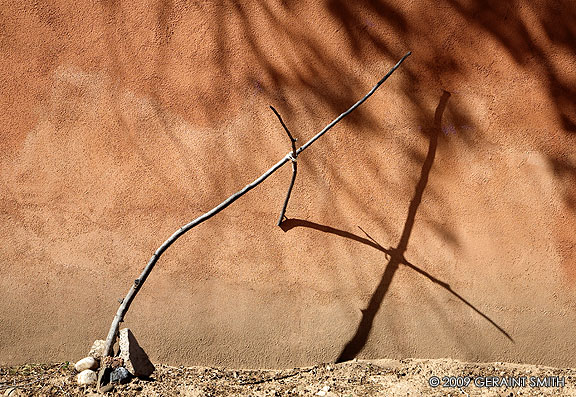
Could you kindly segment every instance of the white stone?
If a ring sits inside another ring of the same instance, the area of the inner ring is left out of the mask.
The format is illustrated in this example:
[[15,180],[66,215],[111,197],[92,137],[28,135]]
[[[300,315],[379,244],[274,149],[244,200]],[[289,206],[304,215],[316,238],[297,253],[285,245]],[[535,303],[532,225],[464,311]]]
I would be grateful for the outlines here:
[[75,367],[76,371],[81,372],[88,369],[93,370],[97,369],[99,365],[97,360],[95,358],[91,357],[87,357],[78,361],[75,365]]
[[88,355],[95,358],[99,360],[106,356],[105,351],[104,353],[106,342],[107,341],[101,340],[96,340],[93,344]]
[[120,350],[119,355],[124,361],[124,365],[131,374],[137,377],[149,377],[155,369],[154,365],[152,364],[144,350],[140,347],[133,334],[127,327],[119,331],[119,346]]
[[93,370],[87,369],[78,374],[77,378],[77,382],[81,385],[88,385],[96,382],[97,380],[97,374]]

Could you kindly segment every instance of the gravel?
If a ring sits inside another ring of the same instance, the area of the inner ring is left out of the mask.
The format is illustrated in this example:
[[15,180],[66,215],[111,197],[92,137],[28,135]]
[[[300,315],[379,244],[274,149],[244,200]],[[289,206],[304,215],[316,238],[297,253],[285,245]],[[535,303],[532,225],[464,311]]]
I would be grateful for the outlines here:
[[[441,396],[565,396],[576,395],[576,369],[567,369],[508,363],[468,363],[447,359],[426,360],[416,359],[400,360],[357,360],[336,364],[322,364],[311,367],[282,370],[245,370],[209,367],[176,367],[158,364],[151,378],[144,380],[136,378],[124,385],[116,385],[112,395],[125,396],[249,396],[312,396],[316,395],[335,396],[362,396],[371,395],[404,396],[412,395]],[[71,363],[31,364],[13,367],[0,367],[0,394],[16,386],[23,395],[46,396],[73,395],[97,395],[95,386],[80,386],[75,382],[76,371]],[[497,382],[511,382],[515,380],[515,387],[486,387]],[[438,387],[430,387],[432,376],[437,376],[441,383]],[[543,387],[541,382],[548,382],[550,387]],[[450,384],[454,387],[444,387],[442,383]],[[538,379],[541,387],[533,385]],[[523,378],[526,385],[521,385]]]

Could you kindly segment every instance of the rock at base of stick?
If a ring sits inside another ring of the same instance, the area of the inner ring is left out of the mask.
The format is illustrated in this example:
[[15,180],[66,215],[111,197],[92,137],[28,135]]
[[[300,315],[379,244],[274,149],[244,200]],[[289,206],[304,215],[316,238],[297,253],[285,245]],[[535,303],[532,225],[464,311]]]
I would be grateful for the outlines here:
[[75,365],[75,367],[76,371],[81,372],[88,369],[92,370],[96,370],[99,366],[99,365],[98,361],[94,358],[89,356],[78,361]]
[[93,344],[88,355],[98,360],[99,360],[103,359],[106,355],[105,354],[105,348],[106,342],[103,340],[96,340]]
[[129,382],[132,377],[130,373],[126,368],[122,367],[118,367],[111,372],[110,376],[110,380],[112,383],[116,383],[123,384]]
[[133,375],[140,378],[148,378],[154,372],[155,368],[145,351],[140,346],[130,329],[125,328],[119,331],[119,345],[120,351],[119,355],[124,361],[124,365],[129,372]]
[[81,385],[88,385],[96,382],[97,380],[97,375],[95,371],[88,369],[86,369],[78,374],[77,377],[77,382]]

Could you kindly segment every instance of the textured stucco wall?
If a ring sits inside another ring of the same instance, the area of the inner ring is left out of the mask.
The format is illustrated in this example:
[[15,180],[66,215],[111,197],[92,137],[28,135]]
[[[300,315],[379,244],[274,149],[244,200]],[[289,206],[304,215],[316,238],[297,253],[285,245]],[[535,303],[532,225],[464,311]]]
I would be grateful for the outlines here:
[[194,229],[168,250],[136,299],[125,321],[155,362],[253,367],[281,367],[350,358],[449,357],[465,360],[506,361],[575,366],[576,268],[574,249],[576,220],[576,106],[576,5],[573,0],[527,1],[456,0],[395,2],[382,0],[364,1],[25,1],[0,3],[0,183],[0,364],[77,359],[86,353],[92,341],[105,336],[118,303],[158,245],[183,224],[206,211],[261,174],[289,150],[289,143],[268,105],[274,105],[302,143],[358,99],[409,49],[414,54],[367,103],[302,155],[285,231],[275,226],[290,176],[289,165],[215,218]]

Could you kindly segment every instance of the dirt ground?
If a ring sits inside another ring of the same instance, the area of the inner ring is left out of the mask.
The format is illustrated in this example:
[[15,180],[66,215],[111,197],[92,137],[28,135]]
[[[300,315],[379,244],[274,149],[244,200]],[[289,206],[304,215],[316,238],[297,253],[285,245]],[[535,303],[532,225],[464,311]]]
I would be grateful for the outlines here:
[[[501,363],[467,363],[446,359],[425,360],[417,359],[400,360],[356,360],[335,364],[323,364],[305,368],[296,368],[285,370],[238,370],[223,368],[197,367],[177,367],[158,365],[151,379],[147,380],[134,379],[125,385],[117,385],[110,395],[127,396],[291,396],[295,395],[326,396],[357,396],[376,395],[399,396],[416,395],[439,396],[525,396],[576,395],[576,369],[555,368],[521,364]],[[29,364],[16,367],[0,367],[0,391],[5,395],[16,396],[97,395],[96,387],[83,387],[76,384],[73,363],[66,362],[53,364]],[[508,382],[512,387],[494,386],[497,382]],[[435,380],[437,376],[441,384],[436,387],[429,386]],[[448,385],[457,382],[461,387]]]

